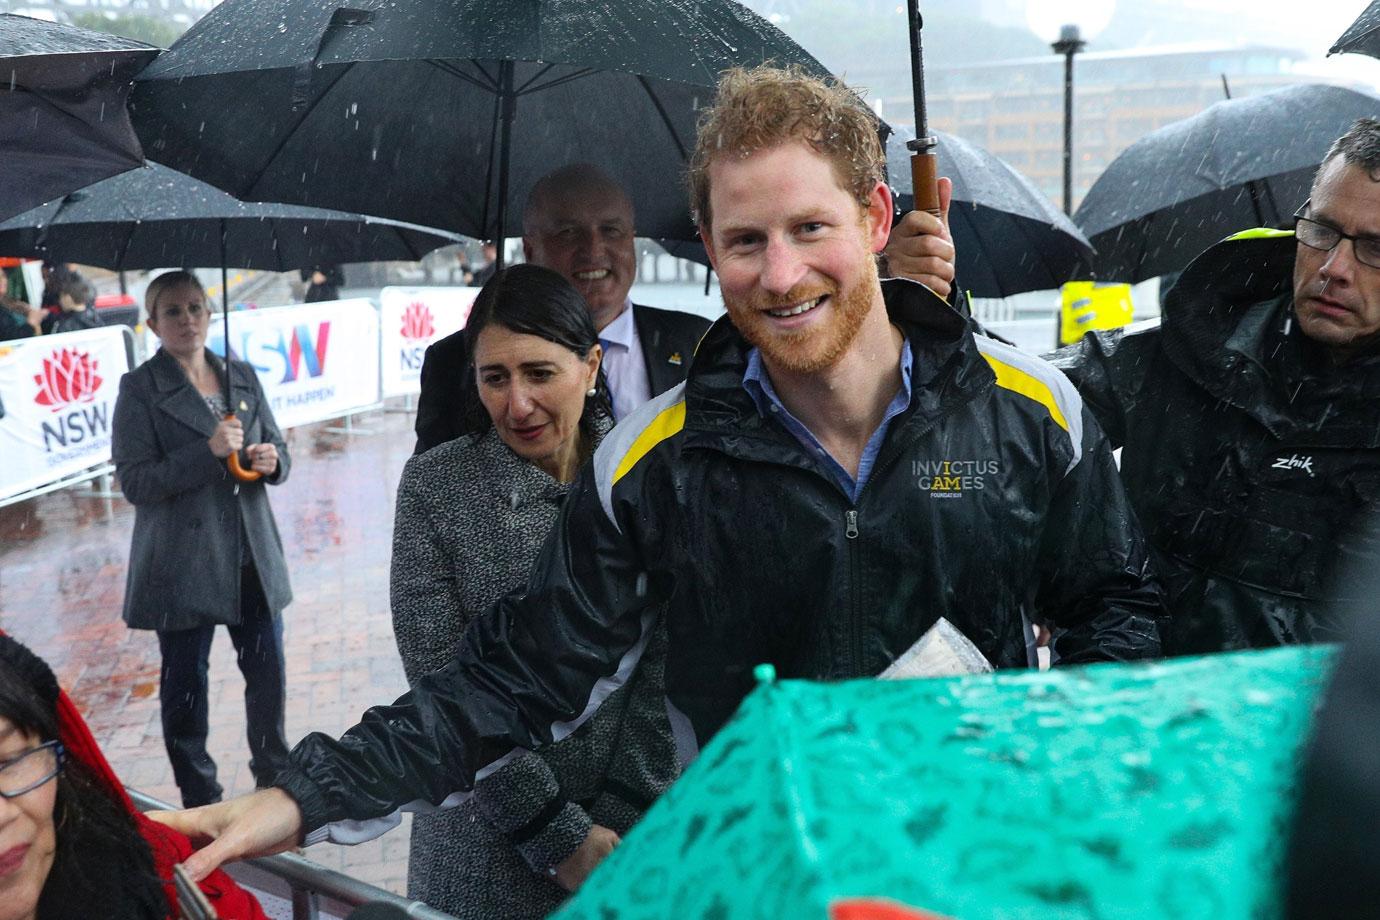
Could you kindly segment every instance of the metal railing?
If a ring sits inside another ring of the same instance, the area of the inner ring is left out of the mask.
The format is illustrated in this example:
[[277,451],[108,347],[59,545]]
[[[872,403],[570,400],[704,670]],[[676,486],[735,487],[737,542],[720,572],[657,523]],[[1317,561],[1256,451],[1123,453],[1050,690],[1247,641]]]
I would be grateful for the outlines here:
[[[333,902],[335,909],[346,911],[333,914],[344,918],[355,907],[381,902],[389,904],[420,920],[456,920],[453,916],[317,864],[295,853],[284,853],[275,856],[256,858],[224,867],[236,880],[250,888],[272,894],[272,881],[287,889],[286,894],[277,894],[290,902],[292,920],[318,920],[323,917],[322,910],[333,906],[322,902]],[[126,789],[140,811],[175,810],[175,806],[133,789]]]

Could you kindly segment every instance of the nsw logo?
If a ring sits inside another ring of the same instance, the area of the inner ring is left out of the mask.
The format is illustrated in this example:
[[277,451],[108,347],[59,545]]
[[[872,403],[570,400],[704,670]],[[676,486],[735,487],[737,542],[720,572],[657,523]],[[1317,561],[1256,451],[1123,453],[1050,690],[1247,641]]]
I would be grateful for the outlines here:
[[427,340],[433,337],[435,333],[432,310],[422,301],[414,301],[408,305],[403,314],[401,333],[402,338],[409,343],[416,343]]
[[43,360],[42,372],[33,376],[39,388],[34,400],[37,404],[50,407],[54,413],[73,403],[92,403],[103,381],[97,372],[99,362],[88,353],[71,348],[63,348],[55,351]]

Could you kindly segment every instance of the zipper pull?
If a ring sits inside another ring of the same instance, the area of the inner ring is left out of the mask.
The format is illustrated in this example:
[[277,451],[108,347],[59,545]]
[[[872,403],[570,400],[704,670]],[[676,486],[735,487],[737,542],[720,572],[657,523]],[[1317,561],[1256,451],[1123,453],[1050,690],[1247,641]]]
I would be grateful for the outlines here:
[[847,539],[856,539],[859,534],[857,523],[858,514],[856,510],[850,510],[846,512],[846,528],[845,535]]

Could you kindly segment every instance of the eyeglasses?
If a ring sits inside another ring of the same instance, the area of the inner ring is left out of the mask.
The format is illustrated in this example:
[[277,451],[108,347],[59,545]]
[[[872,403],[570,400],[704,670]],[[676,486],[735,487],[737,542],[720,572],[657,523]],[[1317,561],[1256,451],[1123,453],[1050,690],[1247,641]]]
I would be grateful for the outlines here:
[[54,740],[38,746],[0,765],[0,797],[11,799],[32,791],[54,778],[61,770],[65,754],[62,743]]
[[1353,251],[1358,262],[1373,268],[1380,268],[1380,238],[1350,235],[1333,226],[1302,216],[1311,204],[1311,198],[1294,214],[1295,222],[1295,232],[1297,241],[1311,248],[1322,251],[1331,251],[1343,240],[1350,240],[1353,245]]

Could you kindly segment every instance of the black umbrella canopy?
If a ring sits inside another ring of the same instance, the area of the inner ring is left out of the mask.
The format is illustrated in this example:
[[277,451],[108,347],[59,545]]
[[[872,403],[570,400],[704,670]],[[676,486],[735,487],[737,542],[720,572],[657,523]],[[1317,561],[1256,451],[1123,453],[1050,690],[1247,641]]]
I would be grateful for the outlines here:
[[11,14],[0,14],[0,172],[0,220],[77,188],[140,165],[144,156],[125,107],[132,80],[158,53],[158,49],[132,40]]
[[1380,58],[1380,0],[1374,0],[1360,15],[1357,19],[1337,40],[1328,51],[1329,55],[1340,53],[1358,53]]
[[488,238],[514,234],[527,190],[538,177],[569,162],[594,162],[625,184],[637,206],[639,235],[675,239],[695,238],[680,178],[694,141],[695,120],[724,68],[774,61],[826,75],[824,67],[767,22],[730,0],[523,0],[354,0],[347,9],[339,0],[225,0],[140,76],[131,109],[152,156],[245,199],[286,201],[378,214]]
[[[948,177],[955,183],[949,217],[956,253],[956,274],[959,285],[976,297],[1003,297],[1028,291],[1053,289],[1085,272],[1093,254],[1091,245],[1078,228],[1021,173],[985,149],[943,132],[930,130],[937,139],[938,175]],[[888,173],[902,211],[912,209],[910,153],[905,144],[909,138],[899,132],[887,140]]]
[[1307,197],[1313,174],[1332,143],[1358,118],[1380,115],[1380,98],[1337,86],[1305,84],[1214,104],[1198,115],[1160,128],[1137,141],[1112,161],[1087,194],[1074,218],[1098,250],[1096,268],[1103,279],[1134,282],[1180,270],[1203,250],[1235,231],[1251,227],[1284,223]]
[[242,203],[214,187],[153,163],[116,176],[0,223],[0,255],[44,257],[113,269],[146,269],[171,266],[226,266],[282,271],[343,262],[417,259],[437,247],[463,241],[458,235],[393,221],[300,206]]

